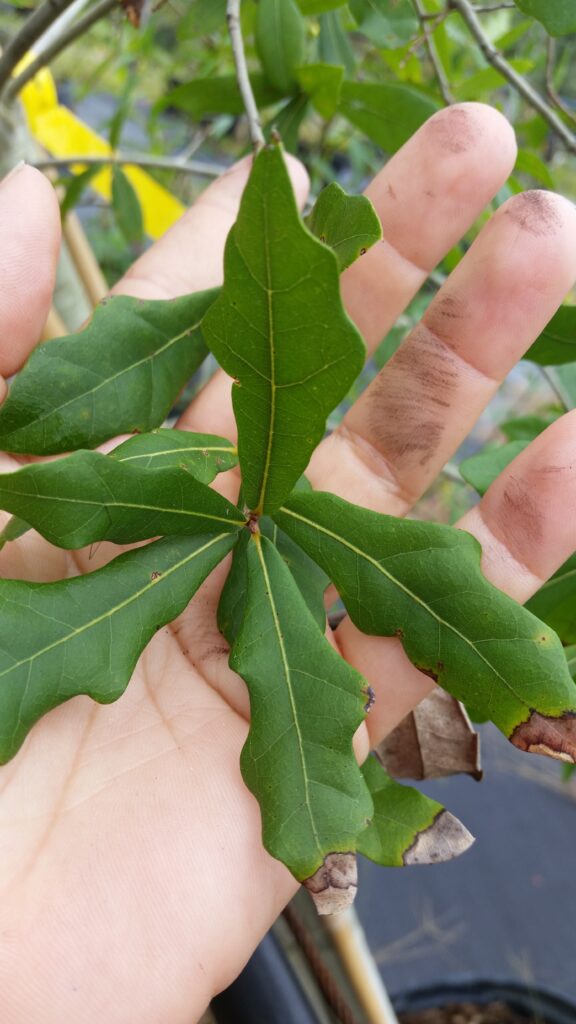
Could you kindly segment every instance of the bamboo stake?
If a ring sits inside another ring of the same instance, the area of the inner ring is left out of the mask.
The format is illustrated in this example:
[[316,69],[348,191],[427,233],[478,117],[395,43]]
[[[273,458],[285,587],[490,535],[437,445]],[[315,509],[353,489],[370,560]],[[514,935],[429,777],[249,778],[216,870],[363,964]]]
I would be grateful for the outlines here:
[[368,1024],[399,1024],[398,1020],[369,947],[360,921],[353,907],[348,907],[341,913],[323,918],[323,922],[337,950],[349,980],[365,1013]]
[[78,217],[75,213],[71,212],[66,216],[63,226],[63,235],[67,245],[74,264],[90,302],[93,307],[107,294],[109,289],[88,241]]

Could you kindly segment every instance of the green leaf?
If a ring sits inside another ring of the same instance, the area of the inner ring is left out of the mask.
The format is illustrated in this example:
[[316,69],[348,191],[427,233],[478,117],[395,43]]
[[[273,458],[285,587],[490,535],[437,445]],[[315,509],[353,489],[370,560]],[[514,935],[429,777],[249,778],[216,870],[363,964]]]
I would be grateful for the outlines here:
[[480,571],[480,546],[472,536],[454,528],[384,516],[356,507],[330,494],[294,495],[274,519],[331,576],[354,624],[368,635],[398,636],[410,660],[455,697],[492,720],[517,747],[569,760],[576,760],[576,689],[568,673],[560,641],[548,627],[489,583]]
[[383,769],[376,756],[370,756],[363,766],[362,771],[374,802],[374,814],[369,826],[359,835],[357,848],[360,853],[382,866],[395,867],[442,862],[454,858],[467,850],[474,841],[467,829],[438,803],[411,787],[396,782]]
[[179,13],[178,24],[179,37],[187,42],[191,39],[208,35],[219,30],[226,31],[226,0],[193,0],[183,14]]
[[140,202],[132,184],[120,167],[114,166],[112,170],[112,202],[116,223],[123,236],[130,245],[138,245],[142,242],[144,233],[143,224],[143,216]]
[[332,11],[320,16],[320,32],[318,38],[318,56],[322,62],[335,65],[343,65],[347,74],[353,76],[355,72],[356,62],[354,52],[349,40],[348,34],[343,29],[338,11]]
[[439,109],[439,105],[428,97],[405,86],[381,83],[343,82],[341,94],[340,111],[344,116],[388,153],[392,153],[399,149],[429,117]]
[[156,430],[150,433],[137,435],[125,441],[108,454],[108,458],[148,470],[174,468],[183,468],[198,480],[205,484],[211,483],[218,473],[226,471],[237,464],[237,447],[229,441],[215,435],[193,433],[189,431],[169,428]]
[[567,661],[569,670],[573,678],[576,682],[576,644],[565,649],[565,654]]
[[320,567],[269,517],[263,517],[260,521],[260,528],[262,535],[267,537],[274,545],[290,571],[308,608],[318,627],[324,632],[326,625],[326,614],[324,600],[324,596],[330,580]]
[[345,6],[347,0],[298,0],[298,5],[302,13],[307,16],[317,15],[334,10],[341,7]]
[[215,289],[167,301],[143,300],[114,295],[100,303],[86,327],[76,334],[50,341],[36,349],[12,384],[9,396],[0,411],[0,447],[7,451],[40,454],[56,454],[80,447],[93,447],[116,434],[148,431],[162,424],[178,393],[206,356],[206,350],[200,327],[201,318],[217,296]]
[[554,190],[555,184],[551,173],[547,165],[537,154],[530,150],[526,149],[519,149],[514,170],[516,173],[521,172],[528,174],[532,178],[547,189]]
[[[244,107],[235,75],[227,75],[195,79],[179,86],[167,93],[154,107],[154,111],[158,112],[168,107],[174,107],[183,111],[195,118],[200,118],[210,114],[225,114],[238,115],[244,113]],[[261,73],[252,73],[250,79],[257,105],[261,109],[280,101],[285,94],[276,90]]]
[[251,728],[240,759],[244,780],[261,805],[263,824],[263,839],[266,849],[285,864],[300,882],[311,879],[332,854],[351,854],[355,849],[357,836],[372,813],[372,804],[352,748],[352,736],[364,718],[364,679],[336,653],[314,621],[284,561],[267,538],[257,538],[247,546],[248,590],[245,600],[245,615],[231,654],[230,664],[246,681],[250,691]]
[[551,319],[542,332],[526,353],[524,358],[531,360],[541,365],[559,365],[576,361],[576,306],[562,306]]
[[410,0],[349,0],[349,6],[352,14],[361,32],[369,38],[376,45],[390,50],[404,45],[418,34],[419,24],[414,12],[414,8]]
[[551,35],[558,36],[576,32],[576,8],[573,0],[515,0],[516,4],[521,11],[532,16],[540,21]]
[[557,409],[552,409],[538,416],[527,415],[527,416],[514,418],[502,423],[499,428],[509,441],[524,440],[528,441],[532,440],[538,436],[561,415],[561,411]]
[[68,179],[65,185],[65,193],[60,205],[61,216],[64,221],[66,216],[78,203],[83,193],[90,183],[94,176],[102,170],[102,165],[94,164],[82,172]]
[[295,68],[303,62],[304,54],[306,28],[304,20],[295,0],[259,0],[256,19],[256,44],[263,70],[270,84],[280,92],[286,94],[293,90],[296,84]]
[[321,63],[305,65],[295,69],[296,78],[302,90],[309,96],[314,107],[321,116],[328,120],[333,117],[339,104],[341,87],[345,69],[341,66]]
[[557,632],[564,644],[576,644],[576,554],[569,558],[527,603],[527,608],[535,615]]
[[337,256],[341,272],[347,268],[361,255],[382,238],[382,229],[380,221],[369,199],[364,196],[348,196],[338,183],[330,183],[320,194],[312,210],[306,219],[307,226],[314,235],[333,249]]
[[308,95],[298,94],[286,103],[274,116],[270,123],[270,127],[280,137],[285,148],[290,152],[297,152],[300,127],[308,111],[310,103]]
[[465,481],[473,487],[481,496],[485,493],[496,478],[527,446],[529,442],[525,440],[516,440],[495,449],[483,451],[463,461],[459,467],[460,472]]
[[97,541],[108,540],[122,544],[164,535],[197,535],[211,530],[226,531],[240,529],[247,521],[234,505],[179,467],[152,471],[91,451],[79,451],[65,458],[32,464],[14,472],[0,475],[0,508],[20,517],[54,545],[74,550]]
[[33,583],[11,580],[0,580],[0,762],[6,762],[16,753],[33,724],[47,711],[79,694],[86,694],[102,704],[118,700],[130,679],[139,655],[155,633],[182,612],[201,583],[232,547],[236,538],[228,533],[209,537],[165,539],[126,553],[95,572],[54,583]]
[[332,252],[313,237],[301,222],[280,147],[265,147],[256,158],[241,203],[238,218],[228,237],[225,253],[225,282],[220,296],[203,321],[204,336],[220,364],[235,380],[233,402],[238,428],[238,449],[246,505],[259,514],[269,512],[280,505],[306,466],[313,451],[324,434],[328,413],[340,402],[362,367],[365,348],[357,331],[343,310],[339,292],[337,260]]
[[6,543],[17,539],[31,529],[30,525],[21,519],[17,517],[12,516],[8,521],[0,533],[0,551]]

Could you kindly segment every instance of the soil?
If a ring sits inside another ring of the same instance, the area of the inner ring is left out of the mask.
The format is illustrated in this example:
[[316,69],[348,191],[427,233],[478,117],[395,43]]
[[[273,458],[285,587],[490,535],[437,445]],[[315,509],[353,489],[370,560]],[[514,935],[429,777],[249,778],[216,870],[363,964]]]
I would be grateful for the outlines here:
[[447,1004],[441,1007],[431,1008],[397,1014],[401,1024],[547,1024],[541,1017],[527,1016],[523,1013],[514,1009],[502,1002],[494,1002],[482,1005],[467,1002]]

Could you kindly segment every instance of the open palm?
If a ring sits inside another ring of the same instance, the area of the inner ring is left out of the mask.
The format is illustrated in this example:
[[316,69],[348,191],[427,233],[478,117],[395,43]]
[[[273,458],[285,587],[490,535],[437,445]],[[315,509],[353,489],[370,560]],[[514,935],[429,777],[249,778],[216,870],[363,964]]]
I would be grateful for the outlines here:
[[[2,1024],[97,1024],[191,1024],[213,995],[232,979],[293,892],[294,879],[261,847],[259,809],[241,779],[237,760],[247,732],[248,699],[243,682],[228,669],[226,649],[214,617],[226,566],[215,571],[177,622],[159,632],[143,654],[127,692],[114,706],[101,707],[82,696],[48,714],[34,729],[16,758],[0,771],[0,1005]],[[576,276],[576,210],[562,198],[533,191],[516,197],[499,208],[404,344],[331,437],[318,448],[307,472],[314,485],[380,512],[406,514],[463,439],[500,382],[554,313]],[[385,239],[345,273],[342,284],[348,309],[373,349],[445,253],[454,245],[505,181],[516,159],[512,130],[495,110],[467,103],[437,113],[385,167],[367,190],[383,221]],[[576,413],[569,413],[548,429],[502,474],[479,505],[459,524],[481,540],[485,575],[516,599],[524,602],[576,548]],[[0,372],[8,376],[20,366],[38,337],[50,303],[59,236],[59,211],[48,182],[27,168],[10,177],[0,189],[0,213],[4,226],[0,256],[6,284],[0,298]],[[172,232],[139,260],[116,290],[142,297],[167,298],[219,283],[225,236],[234,219],[249,166],[245,161],[212,185]],[[376,690],[376,705],[357,743],[360,757],[428,693],[431,682],[409,664],[397,640],[363,636],[345,619],[335,637],[340,650]],[[31,533],[2,551],[2,576],[48,581],[94,569],[119,550],[103,544],[95,555],[62,552]],[[180,427],[234,437],[228,378],[218,372],[183,415]],[[305,171],[293,160],[289,166],[301,201],[306,191]],[[235,477],[228,473],[217,484],[234,494]]]

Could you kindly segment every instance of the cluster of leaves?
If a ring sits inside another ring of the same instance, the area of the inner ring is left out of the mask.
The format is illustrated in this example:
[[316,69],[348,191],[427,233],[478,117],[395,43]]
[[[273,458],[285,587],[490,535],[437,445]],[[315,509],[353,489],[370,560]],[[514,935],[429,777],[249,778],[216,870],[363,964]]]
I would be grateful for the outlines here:
[[[52,707],[81,692],[104,704],[117,699],[126,687],[138,657],[154,632],[178,615],[213,568],[232,550],[234,559],[220,602],[219,625],[231,646],[230,665],[247,681],[252,725],[240,760],[244,779],[261,804],[265,847],[309,887],[322,911],[333,911],[355,891],[355,851],[385,865],[418,863],[455,856],[470,844],[468,832],[435,802],[391,779],[374,758],[360,769],[351,742],[370,705],[369,689],[359,673],[342,660],[325,635],[324,592],[329,579],[334,582],[354,623],[366,634],[399,637],[410,659],[480,718],[489,718],[519,747],[574,761],[576,692],[559,638],[537,618],[487,583],[480,570],[480,548],[471,536],[450,528],[378,515],[325,493],[312,493],[302,475],[329,417],[363,366],[363,341],[342,309],[338,273],[380,237],[380,225],[367,199],[347,197],[336,184],[325,190],[305,226],[298,213],[280,147],[272,144],[256,156],[237,220],[226,245],[224,288],[167,302],[144,302],[116,296],[106,301],[81,333],[40,346],[16,379],[0,414],[0,446],[8,451],[41,455],[74,452],[58,459],[34,463],[0,478],[0,508],[13,514],[3,542],[32,527],[57,546],[74,549],[106,539],[118,544],[157,538],[85,576],[47,584],[0,581],[0,758],[13,757],[35,721]],[[232,378],[238,445],[221,438],[159,428],[181,387],[206,355],[207,345]],[[236,506],[209,486],[215,475],[238,461],[242,482],[241,498]],[[91,450],[108,437],[138,431],[107,456]]]

